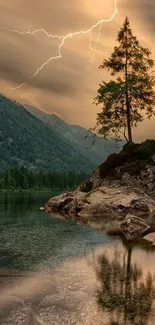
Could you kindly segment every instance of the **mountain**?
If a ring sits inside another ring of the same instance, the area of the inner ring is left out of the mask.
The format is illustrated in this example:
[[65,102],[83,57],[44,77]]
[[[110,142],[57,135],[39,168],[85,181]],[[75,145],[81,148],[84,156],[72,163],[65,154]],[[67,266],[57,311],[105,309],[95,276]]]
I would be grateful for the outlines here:
[[9,99],[2,95],[0,95],[0,166],[0,170],[4,170],[14,166],[24,166],[35,170],[39,169],[44,170],[51,170],[62,171],[60,170],[70,171],[87,172],[93,169],[93,165],[89,158],[88,158],[76,149],[73,144],[59,134],[46,123],[43,123],[40,118],[36,117],[21,105],[14,101]]
[[54,114],[47,114],[32,106],[24,105],[26,109],[41,120],[47,125],[59,136],[63,139],[65,139],[79,151],[84,155],[90,160],[94,167],[101,163],[107,158],[109,154],[120,151],[124,143],[124,140],[116,144],[115,139],[110,139],[106,140],[94,135],[94,133],[80,126],[67,124],[67,123]]

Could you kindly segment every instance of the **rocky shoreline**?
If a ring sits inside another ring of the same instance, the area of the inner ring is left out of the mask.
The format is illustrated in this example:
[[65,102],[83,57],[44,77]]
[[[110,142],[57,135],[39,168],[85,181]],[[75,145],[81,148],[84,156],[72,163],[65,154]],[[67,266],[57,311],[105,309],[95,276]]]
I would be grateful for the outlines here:
[[124,233],[128,239],[137,238],[155,230],[155,200],[153,199],[155,196],[155,141],[148,139],[145,143],[139,144],[133,144],[128,146],[124,146],[123,150],[119,153],[110,155],[105,162],[95,169],[90,177],[74,191],[70,192],[64,192],[60,195],[49,200],[45,205],[45,212],[52,214],[56,214],[68,220],[72,220],[78,223],[86,224],[91,227],[101,229],[109,233],[116,233],[114,234]]
[[[80,192],[79,190],[72,192],[65,192],[58,196],[51,198],[45,205],[45,212],[56,215],[59,215],[67,220],[72,220],[78,223],[86,224],[91,227],[103,230],[110,233],[126,233],[126,237],[129,239],[133,238],[136,230],[136,237],[138,233],[143,234],[145,232],[154,224],[155,201],[139,189],[133,189],[125,187],[116,188],[110,187],[100,187],[87,193]],[[135,230],[135,223],[136,217],[138,217],[139,222],[137,234],[137,227]],[[124,223],[124,220],[128,221],[126,227]]]

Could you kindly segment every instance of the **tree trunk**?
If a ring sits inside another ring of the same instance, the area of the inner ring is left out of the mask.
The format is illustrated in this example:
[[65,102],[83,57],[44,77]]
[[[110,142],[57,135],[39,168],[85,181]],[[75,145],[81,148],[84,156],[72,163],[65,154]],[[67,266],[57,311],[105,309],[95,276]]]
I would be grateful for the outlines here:
[[132,142],[132,138],[131,123],[131,118],[130,113],[131,107],[129,103],[128,96],[128,91],[127,89],[126,98],[126,105],[127,119],[127,123],[128,137],[128,142]]
[[127,28],[126,31],[126,55],[125,72],[125,88],[126,104],[126,110],[127,124],[128,138],[128,142],[132,142],[132,138],[131,123],[131,105],[129,100],[128,87],[128,52],[127,41],[128,43]]

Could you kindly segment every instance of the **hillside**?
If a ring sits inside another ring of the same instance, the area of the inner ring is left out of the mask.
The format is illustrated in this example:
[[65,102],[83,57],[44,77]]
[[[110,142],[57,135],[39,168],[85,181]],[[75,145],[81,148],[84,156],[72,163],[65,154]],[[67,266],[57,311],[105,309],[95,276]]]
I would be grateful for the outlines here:
[[24,166],[33,169],[52,170],[78,171],[78,172],[82,171],[87,172],[93,169],[93,165],[90,160],[85,157],[75,148],[57,134],[48,126],[39,119],[26,110],[23,106],[1,95],[0,96],[0,157],[1,155],[0,164],[0,170],[4,170],[14,166]]
[[72,145],[79,151],[89,159],[90,159],[94,167],[103,162],[107,158],[109,154],[120,151],[124,142],[116,144],[113,139],[105,140],[97,136],[94,137],[93,133],[85,128],[77,125],[69,125],[64,121],[54,114],[47,114],[41,111],[34,107],[30,106],[24,105],[25,108],[35,116],[42,120],[45,123],[59,136]]

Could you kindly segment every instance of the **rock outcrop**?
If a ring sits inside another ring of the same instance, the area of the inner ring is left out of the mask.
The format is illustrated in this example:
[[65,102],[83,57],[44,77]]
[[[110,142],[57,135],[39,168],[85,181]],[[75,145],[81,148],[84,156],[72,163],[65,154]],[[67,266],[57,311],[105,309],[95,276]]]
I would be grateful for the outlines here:
[[45,211],[49,213],[55,214],[59,214],[66,219],[74,220],[75,222],[80,223],[86,224],[92,227],[102,229],[106,231],[119,233],[118,232],[122,231],[120,226],[128,214],[138,217],[144,220],[146,224],[147,224],[153,211],[155,210],[155,202],[146,195],[145,193],[138,189],[132,190],[129,188],[123,187],[119,188],[107,187],[101,187],[87,193],[81,192],[78,189],[74,192],[65,192],[58,196],[50,199],[45,205]]
[[80,190],[87,192],[101,186],[127,186],[132,188],[134,187],[142,189],[146,193],[155,199],[155,140],[148,140],[141,144],[135,144],[125,145],[123,149],[120,153],[110,155],[107,160],[97,167],[86,181],[80,185]]
[[112,234],[124,233],[127,239],[132,239],[143,235],[149,232],[155,231],[155,201],[152,199],[155,198],[155,140],[148,140],[140,144],[132,144],[125,145],[120,153],[110,155],[105,162],[95,169],[89,178],[84,182],[73,192],[65,192],[60,195],[49,200],[45,206],[45,212],[58,214],[67,219],[71,219],[78,223],[86,224],[93,227],[102,229]]

